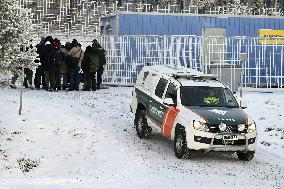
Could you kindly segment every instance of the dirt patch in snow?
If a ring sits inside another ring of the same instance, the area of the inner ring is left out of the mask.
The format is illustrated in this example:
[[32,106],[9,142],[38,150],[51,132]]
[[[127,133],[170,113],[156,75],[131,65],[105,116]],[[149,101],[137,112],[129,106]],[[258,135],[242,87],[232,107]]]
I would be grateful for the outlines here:
[[17,162],[19,166],[20,169],[23,173],[28,172],[33,169],[39,166],[40,161],[38,160],[34,160],[22,158],[21,158],[17,160]]

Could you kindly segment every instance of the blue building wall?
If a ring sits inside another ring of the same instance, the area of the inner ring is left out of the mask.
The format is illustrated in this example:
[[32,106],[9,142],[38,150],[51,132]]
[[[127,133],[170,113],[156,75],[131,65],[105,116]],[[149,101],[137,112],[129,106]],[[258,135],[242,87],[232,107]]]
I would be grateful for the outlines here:
[[[248,17],[240,16],[231,16],[227,15],[223,16],[217,15],[196,15],[174,14],[134,13],[120,13],[110,17],[106,17],[102,19],[102,25],[103,27],[102,34],[121,35],[157,35],[161,36],[180,35],[189,35],[202,36],[202,32],[204,28],[226,28],[226,33],[227,37],[238,36],[259,37],[259,29],[265,29],[284,30],[284,17],[270,17],[252,16]],[[279,77],[271,77],[274,76],[281,76],[281,84],[284,77],[283,51],[283,45],[282,45],[275,49],[273,45],[267,45],[264,50],[261,45],[256,45],[253,50],[250,46],[252,41],[248,40],[244,40],[240,52],[247,53],[250,59],[247,66],[251,68],[247,71],[247,75],[243,79],[248,83],[266,83],[270,82],[275,84],[279,84]],[[228,41],[227,53],[228,51],[227,60],[236,60],[235,54],[231,53],[233,52],[234,41]],[[131,56],[126,56],[126,58],[139,56],[136,51],[135,41],[131,47],[130,46],[129,53],[131,50]],[[131,65],[134,61],[126,59],[125,61]],[[256,82],[256,75],[262,76]],[[255,56],[261,58],[261,61],[254,59]],[[254,68],[259,68],[257,74]],[[107,31],[107,30],[110,25],[111,30]],[[158,56],[160,55],[152,55],[151,57]],[[186,62],[188,63],[191,61],[187,59]],[[200,60],[197,56],[196,60]],[[106,25],[108,21],[109,26]],[[197,48],[193,46],[190,48]]]
[[[115,35],[193,35],[202,36],[202,28],[227,28],[227,37],[234,36],[239,36],[258,37],[259,33],[259,29],[265,29],[284,30],[284,18],[278,17],[270,17],[252,16],[248,17],[240,16],[235,16],[223,15],[225,16],[203,15],[168,14],[140,13],[123,13],[123,12],[115,16],[106,17],[101,20],[104,25],[108,21],[112,28],[112,34]],[[106,34],[106,26],[101,33]]]

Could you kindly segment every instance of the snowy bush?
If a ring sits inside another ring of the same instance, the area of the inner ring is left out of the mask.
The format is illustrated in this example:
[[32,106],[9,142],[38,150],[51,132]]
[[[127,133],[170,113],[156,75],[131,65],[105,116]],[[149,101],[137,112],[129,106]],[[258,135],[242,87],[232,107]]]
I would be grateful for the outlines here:
[[[36,54],[30,50],[28,51],[26,50],[33,38],[30,32],[32,31],[31,15],[31,11],[20,7],[17,0],[0,0],[0,29],[1,27],[0,34],[0,73],[9,73],[7,72],[19,73],[20,71],[18,68],[24,65],[24,67],[31,68],[35,66],[34,61]],[[22,46],[22,52],[20,49]]]

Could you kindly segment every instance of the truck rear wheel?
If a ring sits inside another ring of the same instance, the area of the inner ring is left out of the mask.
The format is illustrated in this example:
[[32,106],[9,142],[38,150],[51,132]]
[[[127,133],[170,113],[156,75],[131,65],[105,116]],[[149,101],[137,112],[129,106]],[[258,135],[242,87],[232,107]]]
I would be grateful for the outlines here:
[[237,152],[237,155],[240,160],[245,161],[249,161],[253,159],[254,157],[255,152],[253,151],[249,151],[251,152],[242,153],[244,152]]
[[146,111],[142,109],[140,110],[138,110],[135,117],[135,122],[136,130],[138,137],[142,139],[143,138],[148,138],[150,135],[152,131],[151,127],[148,126],[146,116]]
[[187,147],[186,134],[184,130],[183,129],[179,129],[176,133],[175,135],[174,142],[174,146],[175,156],[179,159],[187,159],[189,157],[190,153],[189,154],[190,150]]

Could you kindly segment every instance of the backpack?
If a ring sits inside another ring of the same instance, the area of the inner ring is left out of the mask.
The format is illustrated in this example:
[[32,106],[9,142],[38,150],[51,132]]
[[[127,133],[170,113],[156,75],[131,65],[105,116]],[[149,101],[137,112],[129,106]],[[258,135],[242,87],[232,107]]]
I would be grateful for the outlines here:
[[53,60],[54,58],[54,64],[59,65],[64,59],[64,53],[58,50],[59,51],[55,52],[54,56]]
[[88,58],[90,58],[90,66],[89,64],[90,68],[89,66],[90,72],[95,72],[99,66],[99,59],[97,55],[93,56],[92,55]]
[[80,56],[79,58],[73,56],[78,53],[81,49],[80,48],[77,52],[72,55],[69,55],[65,56],[65,61],[68,67],[72,68],[76,68],[78,66],[82,52],[81,51]]

